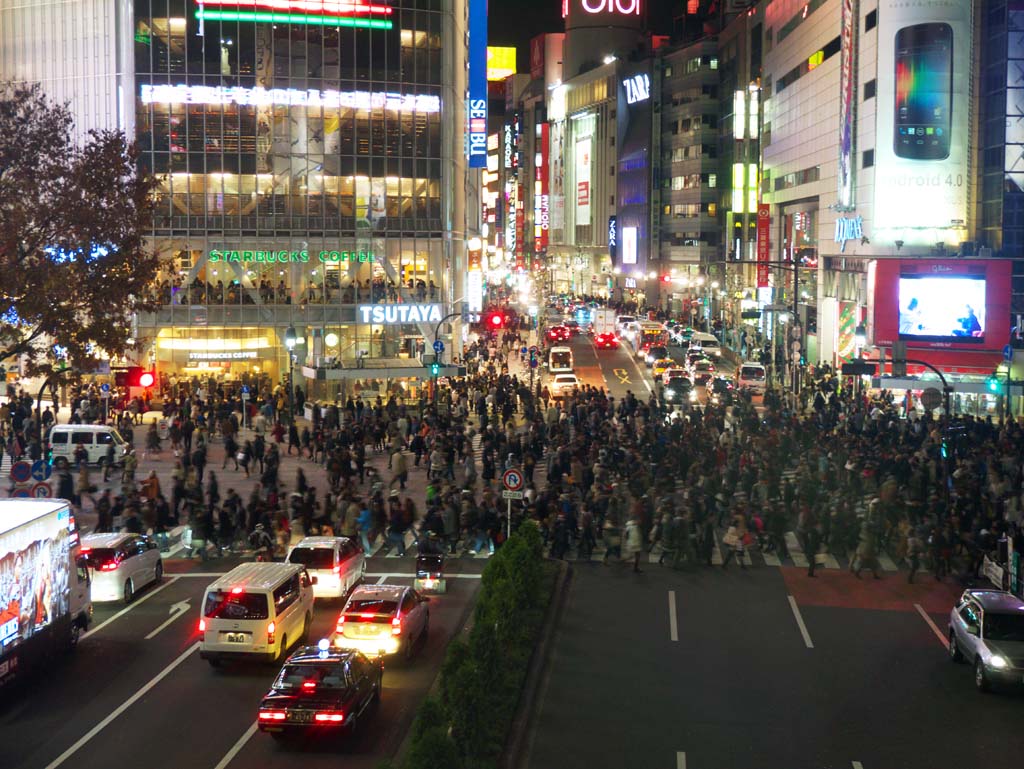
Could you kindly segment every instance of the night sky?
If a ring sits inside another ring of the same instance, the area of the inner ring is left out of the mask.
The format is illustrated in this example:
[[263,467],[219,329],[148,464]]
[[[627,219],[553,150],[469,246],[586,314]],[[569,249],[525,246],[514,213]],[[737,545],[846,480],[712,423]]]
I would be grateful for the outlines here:
[[[528,66],[528,45],[531,38],[539,33],[564,31],[561,15],[561,0],[489,0],[489,44],[497,46],[516,46],[520,73]],[[648,4],[650,25],[653,31],[659,34],[672,34],[672,12],[683,5],[684,0],[645,0]]]

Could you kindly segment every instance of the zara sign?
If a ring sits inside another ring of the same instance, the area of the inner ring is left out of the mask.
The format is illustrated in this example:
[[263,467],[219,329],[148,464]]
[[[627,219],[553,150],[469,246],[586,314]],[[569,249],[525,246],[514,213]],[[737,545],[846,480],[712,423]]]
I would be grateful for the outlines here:
[[648,99],[650,95],[650,78],[646,73],[642,73],[626,78],[623,82],[624,89],[626,94],[627,103],[631,105]]
[[624,15],[640,15],[640,0],[581,0],[581,4],[584,11],[591,14],[608,13],[618,13]]

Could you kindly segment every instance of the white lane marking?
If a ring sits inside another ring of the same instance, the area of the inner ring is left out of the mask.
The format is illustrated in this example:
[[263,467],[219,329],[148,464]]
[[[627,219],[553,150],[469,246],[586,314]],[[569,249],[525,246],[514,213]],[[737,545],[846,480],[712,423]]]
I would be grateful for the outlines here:
[[801,544],[793,531],[786,531],[784,537],[789,554],[795,566],[801,568],[806,568],[808,565],[807,556],[803,553]]
[[[194,578],[217,579],[224,576],[227,572],[220,573],[188,573],[176,574],[169,578],[175,580],[182,578]],[[366,572],[365,577],[381,577],[379,576],[391,577],[412,578],[416,576],[415,573],[385,572]],[[463,574],[445,574],[445,579],[481,579],[482,574]],[[140,604],[146,598],[144,597],[139,600]]]
[[145,637],[145,640],[150,640],[181,616],[189,611],[190,607],[190,602],[187,600],[171,605],[170,609],[170,617]]
[[863,766],[861,762],[857,761],[852,761],[852,769],[863,769]]
[[[414,578],[416,573],[407,573],[389,572],[387,573],[368,573],[364,576],[371,577],[379,577],[390,578],[394,577],[401,578]],[[445,574],[444,579],[482,579],[482,574]]]
[[676,769],[686,769],[687,764],[686,761],[686,756],[685,752],[678,751],[676,755],[677,765]]
[[813,643],[810,637],[796,601],[792,595],[789,595],[788,598],[791,608],[793,614],[797,623],[805,644],[808,649],[814,648]]
[[56,769],[136,702],[144,696],[186,659],[200,648],[200,643],[196,642],[129,698],[125,701],[45,768],[46,769]]
[[376,584],[381,585],[379,584],[384,584],[387,579],[388,579],[389,575],[381,575],[378,579],[376,583]]
[[82,635],[80,640],[87,638],[133,609],[140,605],[159,592],[177,581],[179,576],[175,575],[162,584],[156,587],[132,603],[126,606],[114,615]]
[[762,550],[761,554],[766,566],[781,566],[781,561],[775,552],[768,552]]
[[891,557],[884,553],[877,553],[877,557],[881,570],[884,571],[891,572],[898,571],[898,567]]
[[225,769],[228,765],[242,749],[248,741],[256,732],[258,728],[258,722],[253,722],[246,731],[218,763],[214,769]]
[[675,591],[669,590],[668,594],[669,614],[670,640],[674,642],[678,641],[677,615]]
[[946,636],[941,632],[932,619],[920,604],[914,603],[915,608],[939,640],[944,647],[948,642]]

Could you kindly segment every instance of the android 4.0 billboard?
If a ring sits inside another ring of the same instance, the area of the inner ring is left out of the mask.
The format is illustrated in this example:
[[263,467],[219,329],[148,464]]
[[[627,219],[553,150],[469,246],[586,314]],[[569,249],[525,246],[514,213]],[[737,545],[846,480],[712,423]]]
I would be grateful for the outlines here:
[[880,0],[878,12],[878,38],[874,212],[873,239],[879,242],[930,245],[940,242],[954,245],[966,240],[971,124],[969,89],[972,54],[972,0],[921,3],[902,0]]

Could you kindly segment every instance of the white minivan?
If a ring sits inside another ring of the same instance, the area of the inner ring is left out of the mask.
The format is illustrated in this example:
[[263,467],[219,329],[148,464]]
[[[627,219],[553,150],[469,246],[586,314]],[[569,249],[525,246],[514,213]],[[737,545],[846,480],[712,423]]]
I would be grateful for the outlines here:
[[315,577],[314,583],[314,597],[335,598],[345,598],[352,588],[363,580],[366,570],[364,552],[356,540],[346,537],[331,537],[311,536],[304,538],[289,550],[286,562],[303,565],[311,577]]
[[90,571],[92,601],[97,602],[122,600],[130,604],[137,592],[150,583],[160,583],[163,573],[163,565],[157,543],[148,536],[125,533],[100,533],[87,535],[81,538],[80,554]]
[[312,580],[301,564],[263,562],[242,564],[210,584],[205,591],[198,630],[200,635],[200,656],[216,668],[225,660],[255,659],[270,662],[284,660],[289,649],[307,636],[312,619],[314,598]]
[[746,388],[756,393],[764,394],[766,387],[766,372],[765,368],[762,364],[748,361],[741,364],[738,369],[736,375],[736,383],[738,388],[742,389]]
[[709,357],[717,358],[721,356],[721,346],[718,339],[712,334],[701,332],[694,332],[691,337],[689,344],[691,349],[698,347]]
[[52,426],[48,440],[48,447],[54,460],[61,456],[73,464],[74,452],[80,444],[88,451],[88,464],[102,464],[106,461],[108,445],[114,443],[114,464],[122,464],[127,448],[127,443],[115,428],[105,425],[64,424]]

